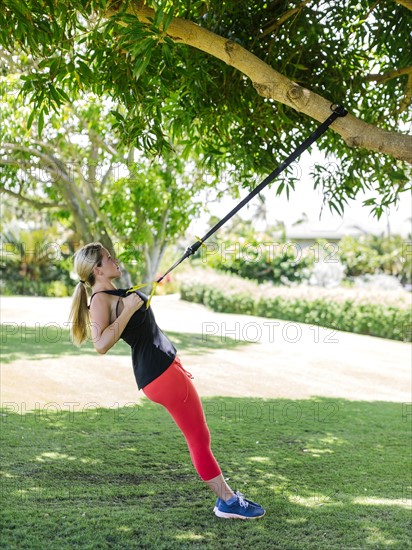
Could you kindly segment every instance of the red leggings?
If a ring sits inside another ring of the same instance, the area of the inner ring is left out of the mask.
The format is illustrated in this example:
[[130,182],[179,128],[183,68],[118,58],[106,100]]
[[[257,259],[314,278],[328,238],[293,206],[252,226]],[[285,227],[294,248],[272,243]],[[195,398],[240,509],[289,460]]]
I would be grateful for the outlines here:
[[152,401],[160,404],[166,408],[182,432],[186,440],[192,461],[200,477],[205,481],[209,480],[221,474],[220,468],[210,448],[210,434],[200,399],[195,387],[189,378],[194,378],[182,366],[177,356],[169,368],[157,378],[143,388],[144,394]]

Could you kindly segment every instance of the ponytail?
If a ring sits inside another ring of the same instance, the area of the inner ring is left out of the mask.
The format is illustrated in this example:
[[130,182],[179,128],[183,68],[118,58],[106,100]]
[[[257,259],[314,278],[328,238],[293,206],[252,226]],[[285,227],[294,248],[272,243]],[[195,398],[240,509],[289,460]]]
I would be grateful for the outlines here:
[[79,347],[90,335],[91,321],[88,306],[88,301],[86,289],[86,285],[92,287],[95,283],[95,277],[93,271],[93,267],[101,265],[103,246],[101,243],[90,243],[77,251],[74,256],[74,267],[80,279],[73,293],[72,302],[69,318],[70,322],[70,330],[72,342]]
[[88,300],[85,285],[83,282],[79,282],[76,287],[73,295],[71,309],[69,318],[70,322],[70,330],[72,342],[77,346],[80,346],[90,335],[90,327],[91,323],[88,305]]

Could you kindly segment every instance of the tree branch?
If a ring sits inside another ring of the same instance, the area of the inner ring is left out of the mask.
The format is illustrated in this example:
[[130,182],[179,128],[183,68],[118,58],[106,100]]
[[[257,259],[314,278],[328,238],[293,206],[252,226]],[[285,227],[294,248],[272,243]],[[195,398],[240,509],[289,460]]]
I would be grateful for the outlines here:
[[[62,195],[68,197],[66,192],[68,188],[73,188],[71,177],[67,174],[64,163],[51,154],[47,154],[42,152],[37,149],[28,147],[24,145],[6,143],[2,143],[1,148],[11,151],[19,151],[36,157],[43,161],[44,165],[37,165],[31,164],[35,167],[49,173],[53,178],[55,183],[59,188],[62,193]],[[59,186],[60,180],[65,184],[63,186]]]
[[[24,145],[22,145],[11,143],[1,143],[0,148],[5,149],[11,151],[20,151],[24,153],[28,153],[29,155],[38,157],[39,159],[43,161],[46,166],[41,168],[47,171],[51,164],[57,167],[55,162],[50,155],[46,154],[42,152],[37,149],[28,147]],[[0,163],[2,162],[0,159]]]
[[381,74],[370,74],[365,76],[366,81],[374,81],[379,83],[381,82],[385,82],[392,79],[406,74],[408,75],[412,74],[412,66],[402,68],[398,69],[393,69],[385,73]]
[[[284,104],[322,123],[331,114],[330,103],[327,99],[299,85],[278,72],[263,61],[238,44],[211,32],[190,21],[178,18],[173,18],[167,30],[166,35],[177,43],[189,45],[213,56],[232,66],[248,77],[259,95]],[[371,151],[376,151],[412,163],[412,136],[402,134],[381,129],[356,118],[349,113],[346,117],[337,119],[330,127],[339,134],[350,147],[361,147]],[[135,0],[128,5],[126,12],[136,16],[140,22],[150,25],[154,15],[154,10]],[[122,7],[122,2],[117,1],[108,7],[106,14],[107,18],[116,15]],[[118,22],[126,26],[125,22]]]
[[103,176],[101,180],[100,189],[100,191],[102,191],[111,176],[113,172],[113,169],[112,164],[111,164],[108,169]]
[[305,0],[296,7],[287,11],[278,19],[269,25],[264,28],[262,33],[257,37],[260,39],[266,36],[279,28],[284,22],[295,14],[302,10],[311,0]]
[[412,0],[394,0],[395,2],[412,11]]
[[105,142],[103,138],[95,131],[89,127],[88,121],[83,118],[79,113],[72,102],[69,105],[73,112],[76,116],[82,125],[84,129],[86,129],[90,137],[100,144],[99,145],[111,155],[119,157],[119,152],[113,147]]
[[411,102],[412,98],[412,74],[410,74],[406,85],[404,98],[403,98],[398,111],[399,113],[403,112],[407,109]]
[[401,113],[405,111],[411,103],[412,95],[412,66],[408,66],[400,69],[393,69],[383,74],[372,74],[366,75],[365,79],[369,81],[374,81],[378,83],[383,83],[394,78],[405,75],[409,75],[408,78],[405,89],[405,95],[403,98],[399,107],[396,111],[397,113]]
[[361,16],[361,20],[365,21],[377,6],[382,0],[376,0],[369,8],[367,13],[362,17]]
[[5,193],[27,203],[39,210],[45,208],[65,208],[67,205],[57,203],[43,202],[28,198],[20,193],[15,192],[7,188],[3,187],[0,192]]
[[90,220],[95,220],[95,214],[91,207],[83,197],[80,187],[74,182],[72,177],[67,173],[65,164],[51,154],[45,154],[37,149],[18,144],[2,143],[0,147],[7,150],[14,151],[19,151],[36,157],[43,161],[44,165],[30,163],[37,168],[46,171],[52,176],[54,184],[60,192],[62,197],[66,202],[67,207],[72,213],[74,217],[76,225],[81,229],[82,233],[89,241],[92,237],[88,228],[88,224]]

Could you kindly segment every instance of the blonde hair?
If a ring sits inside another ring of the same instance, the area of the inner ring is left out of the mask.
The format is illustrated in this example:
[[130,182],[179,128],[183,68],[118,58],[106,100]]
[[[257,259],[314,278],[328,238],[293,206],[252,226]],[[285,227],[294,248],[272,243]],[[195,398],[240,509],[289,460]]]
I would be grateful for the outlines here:
[[74,268],[80,280],[75,289],[73,295],[72,303],[69,317],[72,342],[79,347],[87,338],[90,334],[90,327],[91,323],[88,304],[86,285],[92,287],[95,283],[95,277],[93,271],[93,267],[101,265],[102,257],[102,252],[105,248],[100,242],[94,242],[86,245],[77,251],[73,256],[74,262]]

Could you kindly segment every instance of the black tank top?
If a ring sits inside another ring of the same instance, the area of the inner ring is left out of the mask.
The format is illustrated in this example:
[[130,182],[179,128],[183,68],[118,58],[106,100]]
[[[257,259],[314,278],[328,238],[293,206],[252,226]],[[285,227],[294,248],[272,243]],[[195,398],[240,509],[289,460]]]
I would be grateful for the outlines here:
[[[152,308],[146,309],[146,305],[148,297],[139,291],[135,291],[142,299],[146,304],[133,314],[120,337],[122,339],[131,346],[131,353],[135,378],[139,390],[143,388],[163,373],[171,365],[175,358],[177,353],[176,349],[170,341],[160,329],[156,323]],[[118,308],[120,297],[127,297],[126,289],[115,289],[117,290],[98,291],[119,296],[119,300],[116,306],[116,316],[118,316]],[[94,296],[97,292],[91,296],[90,304]]]

